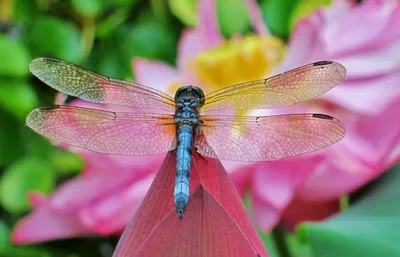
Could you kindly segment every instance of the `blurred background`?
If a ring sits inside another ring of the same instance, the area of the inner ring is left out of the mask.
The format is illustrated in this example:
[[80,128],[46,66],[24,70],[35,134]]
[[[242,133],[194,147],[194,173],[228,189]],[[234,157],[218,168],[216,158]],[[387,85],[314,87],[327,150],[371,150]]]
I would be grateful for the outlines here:
[[[340,144],[319,153],[266,165],[226,163],[226,167],[243,198],[271,256],[399,256],[400,220],[400,169],[398,163],[400,152],[400,10],[399,1],[270,0],[249,1],[233,0],[203,1],[199,0],[0,0],[0,257],[111,256],[120,234],[138,206],[162,160],[163,156],[144,162],[137,158],[105,156],[53,145],[25,126],[25,118],[33,108],[56,102],[57,92],[30,75],[28,64],[36,57],[55,57],[114,78],[137,81],[172,93],[182,83],[198,84],[209,90],[245,81],[262,78],[314,61],[329,59],[341,62],[348,70],[347,80],[325,97],[288,111],[317,111],[335,116],[346,125],[347,136]],[[313,224],[306,221],[322,221]]]

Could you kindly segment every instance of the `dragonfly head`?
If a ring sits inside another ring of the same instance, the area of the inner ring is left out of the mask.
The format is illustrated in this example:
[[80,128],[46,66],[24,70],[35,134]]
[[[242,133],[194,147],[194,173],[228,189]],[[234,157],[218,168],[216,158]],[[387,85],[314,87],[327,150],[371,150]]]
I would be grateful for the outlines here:
[[176,92],[175,97],[175,101],[177,101],[180,99],[188,100],[195,99],[199,100],[198,103],[198,108],[202,107],[204,104],[204,97],[205,97],[204,93],[202,89],[198,87],[189,85],[190,86],[183,86],[179,88]]

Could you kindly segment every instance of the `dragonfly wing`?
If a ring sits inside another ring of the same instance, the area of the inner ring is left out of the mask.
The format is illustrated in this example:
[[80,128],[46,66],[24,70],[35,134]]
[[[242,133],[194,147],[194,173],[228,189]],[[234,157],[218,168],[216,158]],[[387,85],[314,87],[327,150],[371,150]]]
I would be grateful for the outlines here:
[[113,112],[86,108],[57,105],[38,108],[32,111],[27,118],[27,125],[40,134],[52,140],[78,147],[102,153],[124,155],[153,155],[163,153],[175,148],[176,128],[172,115],[139,113]]
[[225,110],[232,109],[258,109],[282,107],[290,105],[317,97],[335,86],[344,79],[346,72],[345,67],[338,63],[329,61],[321,61],[294,69],[269,78],[240,84],[218,90],[209,94],[205,98],[205,103],[201,111]]
[[76,65],[65,62],[57,59],[49,58],[39,58],[32,61],[29,67],[32,73],[42,81],[60,92],[92,102],[99,103],[106,103],[132,107],[158,109],[175,112],[175,102],[172,97],[158,90],[132,82],[124,81],[110,78],[93,72]]
[[328,146],[342,139],[345,134],[345,128],[339,121],[330,116],[322,114],[295,114],[291,115],[283,115],[258,117],[208,116],[201,116],[200,120],[204,123],[198,126],[201,131],[194,142],[198,152],[203,155],[224,160],[245,161],[271,161],[280,159],[286,157],[309,153]]

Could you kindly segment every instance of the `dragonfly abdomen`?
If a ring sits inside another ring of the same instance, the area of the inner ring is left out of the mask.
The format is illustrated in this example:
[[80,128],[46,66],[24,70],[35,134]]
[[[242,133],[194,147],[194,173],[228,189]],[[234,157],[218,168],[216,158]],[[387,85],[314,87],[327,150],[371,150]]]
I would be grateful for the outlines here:
[[182,219],[186,207],[188,203],[189,196],[190,184],[189,178],[190,174],[191,153],[193,138],[193,129],[192,125],[186,124],[181,124],[178,129],[178,137],[176,171],[176,176],[174,192],[174,200],[179,220]]

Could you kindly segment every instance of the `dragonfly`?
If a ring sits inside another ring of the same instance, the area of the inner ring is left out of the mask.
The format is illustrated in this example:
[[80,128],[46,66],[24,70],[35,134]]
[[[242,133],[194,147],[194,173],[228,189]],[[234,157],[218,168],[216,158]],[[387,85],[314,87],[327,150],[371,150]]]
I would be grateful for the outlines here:
[[[314,113],[262,116],[235,116],[206,114],[211,111],[265,109],[288,106],[317,97],[335,86],[343,80],[346,74],[345,66],[332,61],[319,61],[267,78],[226,87],[205,95],[201,88],[191,85],[182,86],[176,92],[174,97],[153,88],[130,81],[119,80],[98,74],[82,67],[53,58],[39,58],[33,60],[29,67],[31,72],[42,81],[58,91],[90,102],[140,108],[140,111],[124,112],[116,112],[65,105],[48,105],[33,110],[27,117],[26,122],[29,127],[50,140],[106,154],[143,156],[160,154],[176,149],[176,174],[174,190],[174,202],[178,218],[182,219],[188,202],[190,185],[189,175],[193,149],[203,156],[225,160],[252,162],[278,160],[286,157],[309,153],[329,146],[341,140],[345,134],[345,128],[340,121],[326,114]],[[150,108],[159,112],[149,113]]]

